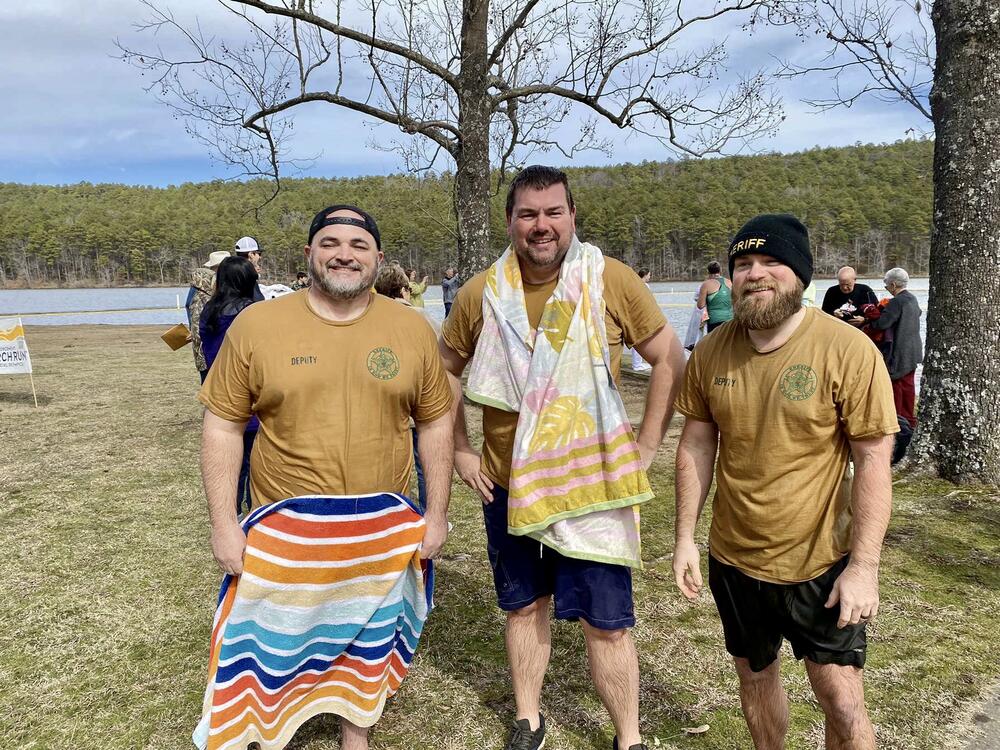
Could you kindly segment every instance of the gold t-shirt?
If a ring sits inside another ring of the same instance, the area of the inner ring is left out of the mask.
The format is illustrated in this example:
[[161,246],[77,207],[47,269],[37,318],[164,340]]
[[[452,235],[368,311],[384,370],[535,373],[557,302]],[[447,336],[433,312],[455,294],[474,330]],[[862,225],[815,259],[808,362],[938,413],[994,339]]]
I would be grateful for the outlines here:
[[357,494],[407,491],[412,462],[412,445],[408,420],[433,421],[449,411],[452,399],[433,331],[421,313],[374,293],[368,308],[356,319],[345,324],[324,320],[308,304],[308,289],[247,307],[233,322],[198,398],[213,413],[226,420],[243,422],[256,413],[261,424],[251,457],[251,491],[255,507],[300,494]]
[[[603,275],[606,329],[613,377],[616,382],[619,376],[623,343],[631,347],[648,339],[666,324],[663,314],[650,291],[630,267],[606,255]],[[449,347],[464,358],[471,359],[482,328],[482,301],[486,275],[485,271],[472,278],[462,286],[442,327],[442,338]],[[483,471],[495,482],[504,487],[508,487],[518,414],[483,405]],[[556,287],[558,278],[544,284],[524,284],[525,302],[530,326],[537,328],[546,304]]]
[[864,334],[814,308],[808,308],[801,324],[783,346],[763,354],[753,348],[746,329],[731,320],[716,329],[696,346],[686,368],[685,380],[675,408],[689,418],[717,424],[720,440],[710,541],[711,552],[719,561],[737,567],[751,577],[770,582],[789,583],[811,580],[824,572],[850,550],[850,498],[838,500],[849,453],[849,442],[899,432],[891,384],[881,354]]

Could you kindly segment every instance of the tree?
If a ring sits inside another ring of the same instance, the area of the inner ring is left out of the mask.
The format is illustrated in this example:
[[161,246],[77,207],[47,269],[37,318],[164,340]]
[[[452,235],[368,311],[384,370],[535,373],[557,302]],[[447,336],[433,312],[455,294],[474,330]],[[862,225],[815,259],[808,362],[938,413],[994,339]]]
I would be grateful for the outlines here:
[[[269,176],[279,190],[282,165],[288,162],[293,109],[320,101],[356,111],[414,137],[386,147],[402,152],[409,168],[432,169],[444,158],[452,160],[459,263],[464,272],[479,270],[493,260],[489,241],[491,162],[501,176],[535,152],[556,149],[568,158],[581,149],[611,147],[597,135],[598,120],[658,139],[671,153],[702,156],[773,131],[781,117],[780,105],[761,72],[719,87],[726,59],[724,41],[712,41],[696,51],[680,47],[684,39],[725,18],[737,17],[751,30],[756,24],[787,22],[792,4],[782,0],[652,0],[575,2],[571,0],[358,0],[356,7],[332,0],[323,15],[318,0],[219,0],[219,4],[245,22],[249,40],[233,45],[206,34],[197,25],[185,26],[165,5],[143,0],[153,15],[140,29],[159,34],[174,32],[194,54],[175,58],[160,51],[131,49],[119,43],[123,58],[154,78],[153,89],[184,118],[191,133],[248,176]],[[585,114],[571,139],[560,131],[573,111]],[[364,73],[365,85],[353,85],[349,76]]]
[[[920,424],[914,439],[911,464],[952,481],[1000,484],[1000,401],[991,394],[1000,374],[1000,284],[996,283],[1000,259],[1000,212],[996,190],[1000,177],[1000,102],[991,93],[1000,85],[1000,11],[992,0],[938,0],[925,6],[918,0],[821,0],[809,21],[833,43],[826,64],[794,70],[795,75],[817,70],[836,71],[834,96],[818,106],[849,106],[864,95],[903,99],[933,123],[935,138],[933,175],[934,195],[926,353],[920,396]],[[838,75],[848,70],[863,70],[868,79],[842,81]],[[934,69],[929,91],[927,71]],[[900,23],[911,30],[900,33]]]

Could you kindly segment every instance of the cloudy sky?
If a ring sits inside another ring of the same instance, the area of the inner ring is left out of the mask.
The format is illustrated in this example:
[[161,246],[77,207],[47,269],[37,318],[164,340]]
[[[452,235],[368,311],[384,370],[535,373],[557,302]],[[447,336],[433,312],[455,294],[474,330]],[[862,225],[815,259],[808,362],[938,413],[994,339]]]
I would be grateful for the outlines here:
[[[161,185],[229,177],[234,173],[212,159],[204,146],[190,138],[169,108],[143,89],[147,82],[136,69],[122,62],[114,41],[145,50],[160,44],[172,50],[173,38],[139,33],[133,27],[149,15],[137,0],[36,0],[0,4],[0,98],[6,106],[0,121],[0,182],[63,184],[82,181]],[[817,114],[801,102],[802,97],[824,95],[830,90],[821,78],[785,81],[779,84],[787,116],[777,137],[756,142],[756,150],[788,152],[819,146],[892,141],[906,137],[909,129],[926,131],[928,125],[907,105],[867,101],[849,109]],[[372,127],[362,116],[328,105],[315,104],[297,114],[293,147],[295,156],[319,156],[302,174],[310,176],[351,176],[399,171],[403,166],[398,155],[369,148],[371,140],[389,141],[394,135],[391,127]],[[806,61],[820,50],[779,30],[747,36],[735,22],[711,29],[715,37],[726,37],[733,66],[750,69],[773,63],[772,56]],[[642,136],[626,137],[610,127],[605,134],[615,142],[612,155],[589,152],[577,157],[576,165],[633,162],[670,158],[662,145]],[[242,26],[208,0],[162,0],[181,19],[200,22],[205,31],[238,41]],[[571,163],[556,153],[538,160],[563,165]]]

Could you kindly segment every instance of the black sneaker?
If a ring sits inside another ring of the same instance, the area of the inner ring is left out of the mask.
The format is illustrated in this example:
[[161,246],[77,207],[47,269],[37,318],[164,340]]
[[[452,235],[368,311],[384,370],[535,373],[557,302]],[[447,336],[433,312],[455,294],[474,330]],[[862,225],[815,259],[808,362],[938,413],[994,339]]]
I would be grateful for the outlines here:
[[544,747],[545,723],[544,716],[539,713],[539,726],[537,730],[530,730],[530,723],[526,718],[515,721],[510,737],[504,750],[540,750]]
[[[648,747],[644,744],[640,743],[638,744],[634,744],[629,747],[628,750],[648,750]],[[613,741],[613,750],[619,750],[619,746],[618,741],[616,736]]]

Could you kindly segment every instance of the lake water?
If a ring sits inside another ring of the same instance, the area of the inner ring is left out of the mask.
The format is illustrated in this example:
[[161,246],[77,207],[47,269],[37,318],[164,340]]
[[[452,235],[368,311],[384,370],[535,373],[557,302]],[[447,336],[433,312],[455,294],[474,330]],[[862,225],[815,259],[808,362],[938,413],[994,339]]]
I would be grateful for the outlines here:
[[[162,324],[166,327],[187,320],[184,305],[188,291],[187,287],[172,288],[69,289],[17,290],[0,291],[0,317],[20,315],[26,326],[82,324],[129,325],[140,324]],[[658,282],[650,286],[674,330],[682,337],[686,331],[693,304],[692,300],[701,282]],[[427,313],[440,322],[444,318],[440,286],[432,286],[424,295]],[[922,308],[926,310],[928,294],[928,278],[911,279],[909,290],[919,299]],[[817,280],[817,304],[821,303],[825,290],[835,284],[835,279]],[[881,296],[886,296],[880,279],[862,279]],[[921,319],[921,336],[925,333],[926,314]]]

